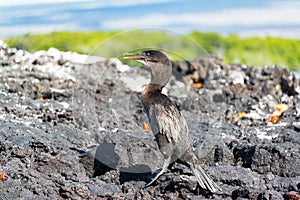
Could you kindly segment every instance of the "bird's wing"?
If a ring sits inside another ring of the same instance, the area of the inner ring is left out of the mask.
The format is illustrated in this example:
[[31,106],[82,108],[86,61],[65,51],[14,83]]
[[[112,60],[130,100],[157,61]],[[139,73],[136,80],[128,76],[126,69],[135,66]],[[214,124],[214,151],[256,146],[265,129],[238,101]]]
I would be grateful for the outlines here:
[[149,112],[149,120],[150,124],[153,134],[155,134],[159,133],[165,135],[166,138],[168,142],[177,142],[181,139],[184,138],[188,139],[188,128],[186,122],[184,118],[176,106],[172,104],[167,106],[160,104],[155,104],[150,107]]

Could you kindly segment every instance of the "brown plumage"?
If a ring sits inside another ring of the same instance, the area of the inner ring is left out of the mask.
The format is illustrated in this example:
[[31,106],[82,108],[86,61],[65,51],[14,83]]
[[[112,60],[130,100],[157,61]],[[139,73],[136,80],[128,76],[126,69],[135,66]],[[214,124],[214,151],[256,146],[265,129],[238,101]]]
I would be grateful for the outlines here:
[[219,193],[222,191],[218,186],[205,172],[200,165],[198,160],[193,151],[189,139],[189,134],[188,127],[184,118],[174,103],[165,95],[161,93],[162,89],[168,82],[172,72],[172,64],[166,55],[160,51],[152,50],[148,50],[138,54],[125,54],[123,58],[140,61],[151,69],[151,81],[143,92],[142,101],[144,109],[148,117],[151,129],[156,138],[156,140],[160,150],[164,157],[163,165],[161,170],[146,186],[146,187],[150,185],[160,177],[167,169],[171,162],[179,160],[182,163],[190,167],[197,179],[199,184],[202,188],[207,189],[214,193]]

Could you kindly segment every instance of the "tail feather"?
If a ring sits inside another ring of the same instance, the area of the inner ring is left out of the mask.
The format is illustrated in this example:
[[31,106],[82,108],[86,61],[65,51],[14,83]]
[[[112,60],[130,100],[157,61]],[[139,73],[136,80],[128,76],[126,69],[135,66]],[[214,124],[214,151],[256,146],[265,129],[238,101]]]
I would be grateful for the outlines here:
[[213,193],[222,193],[222,189],[210,178],[208,174],[206,174],[206,173],[201,166],[197,167],[190,166],[193,172],[196,177],[199,184],[202,188],[207,189]]

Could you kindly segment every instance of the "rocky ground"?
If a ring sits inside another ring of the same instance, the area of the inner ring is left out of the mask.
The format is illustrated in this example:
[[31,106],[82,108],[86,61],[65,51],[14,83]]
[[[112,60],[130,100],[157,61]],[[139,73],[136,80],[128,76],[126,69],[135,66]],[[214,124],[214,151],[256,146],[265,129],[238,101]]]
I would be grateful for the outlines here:
[[200,188],[190,170],[181,164],[173,163],[167,172],[154,184],[147,188],[142,188],[151,178],[152,174],[161,167],[162,157],[151,134],[143,125],[146,119],[139,101],[140,92],[149,79],[149,73],[145,67],[129,67],[118,60],[62,52],[52,49],[31,54],[22,50],[13,49],[0,42],[0,199],[262,199],[299,199],[300,177],[300,81],[290,72],[277,66],[265,67],[252,67],[224,64],[220,59],[211,57],[200,58],[190,62],[175,62],[172,78],[164,91],[179,107],[185,116],[191,133],[191,142],[199,159],[203,162],[205,169],[223,190],[225,194],[212,194]]

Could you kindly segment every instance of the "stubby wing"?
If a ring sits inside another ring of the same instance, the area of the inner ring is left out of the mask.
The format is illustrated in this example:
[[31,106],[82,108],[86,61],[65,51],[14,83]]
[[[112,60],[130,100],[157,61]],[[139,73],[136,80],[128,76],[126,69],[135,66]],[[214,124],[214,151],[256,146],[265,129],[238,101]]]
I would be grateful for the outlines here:
[[159,133],[164,135],[169,143],[174,142],[179,142],[179,140],[184,139],[188,139],[188,128],[186,122],[184,118],[175,105],[171,104],[172,105],[165,106],[161,104],[155,104],[150,107],[149,112],[149,120],[150,124],[153,134],[157,134]]

